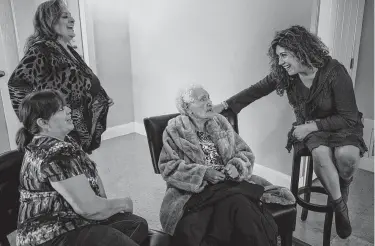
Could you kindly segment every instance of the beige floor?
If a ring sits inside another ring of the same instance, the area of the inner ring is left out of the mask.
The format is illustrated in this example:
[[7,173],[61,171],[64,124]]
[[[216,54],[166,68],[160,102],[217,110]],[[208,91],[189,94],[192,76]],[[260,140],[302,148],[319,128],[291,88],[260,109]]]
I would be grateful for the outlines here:
[[132,134],[112,139],[103,142],[101,147],[90,156],[97,164],[99,172],[104,184],[108,197],[114,197],[129,196],[132,198],[134,206],[134,213],[139,214],[147,220],[151,229],[161,229],[159,218],[159,211],[166,187],[165,183],[160,175],[155,174],[152,166],[148,147],[146,137],[136,134]]
[[[100,149],[91,156],[97,163],[99,167],[99,171],[110,197],[129,195],[134,199],[135,212],[147,219],[151,228],[159,229],[161,228],[158,216],[161,203],[165,189],[165,184],[160,175],[154,174],[149,153],[146,137],[136,134],[129,135],[104,141]],[[332,230],[332,246],[341,245],[374,245],[374,174],[360,170],[356,174],[355,180],[351,188],[350,199],[348,204],[353,228],[353,234],[348,240],[342,240],[337,237],[334,224]],[[324,215],[317,213],[310,213],[306,222],[303,222],[298,219],[297,226],[294,236],[311,245],[322,245],[322,231],[324,220]],[[326,198],[323,196],[313,195],[312,199],[319,203],[324,203]]]
[[[351,187],[349,201],[348,200],[349,213],[353,230],[351,237],[346,240],[343,240],[338,237],[336,233],[334,220],[333,222],[331,234],[331,246],[352,245],[367,246],[374,245],[374,177],[373,173],[361,170],[357,170],[354,181]],[[322,245],[322,241],[324,220],[324,214],[312,212],[310,212],[306,221],[302,222],[300,218],[301,210],[298,206],[298,214],[296,230],[294,236],[312,245]],[[327,196],[317,194],[313,194],[311,202],[321,204],[326,204]],[[315,182],[314,185],[320,185],[319,182]]]

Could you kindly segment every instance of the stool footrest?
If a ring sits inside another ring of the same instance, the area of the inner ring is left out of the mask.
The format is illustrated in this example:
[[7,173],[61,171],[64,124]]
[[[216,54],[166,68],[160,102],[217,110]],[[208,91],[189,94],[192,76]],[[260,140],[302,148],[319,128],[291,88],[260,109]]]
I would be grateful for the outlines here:
[[298,189],[298,195],[296,196],[296,200],[298,204],[302,207],[315,212],[325,213],[329,212],[333,210],[331,206],[329,205],[324,205],[314,204],[306,201],[302,198],[299,196],[306,193],[311,193],[316,192],[314,193],[319,193],[327,195],[327,191],[322,187],[318,186],[313,186],[309,187],[305,186]]

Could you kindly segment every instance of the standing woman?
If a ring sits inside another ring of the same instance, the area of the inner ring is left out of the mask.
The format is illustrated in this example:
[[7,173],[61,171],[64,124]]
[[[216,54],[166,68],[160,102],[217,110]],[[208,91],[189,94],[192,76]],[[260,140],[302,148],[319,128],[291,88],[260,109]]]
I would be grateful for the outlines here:
[[34,34],[29,37],[26,43],[25,50],[25,55],[11,76],[8,84],[11,102],[16,113],[19,119],[19,106],[23,98],[28,94],[35,90],[50,89],[55,89],[61,92],[64,96],[68,106],[72,111],[71,113],[75,129],[70,134],[82,147],[85,152],[90,153],[100,146],[101,136],[106,129],[107,117],[109,106],[113,105],[113,102],[102,87],[98,78],[75,50],[71,47],[70,43],[75,35],[74,30],[74,20],[62,0],[50,0],[39,5],[35,14],[34,21]]
[[277,94],[282,96],[285,91],[296,116],[296,120],[288,138],[287,150],[291,150],[292,146],[297,149],[306,147],[311,151],[314,162],[314,171],[329,194],[335,213],[335,217],[337,234],[342,238],[350,237],[352,230],[348,214],[347,202],[349,190],[349,186],[353,179],[353,175],[358,165],[359,159],[368,150],[362,138],[363,134],[362,113],[358,112],[352,81],[345,67],[336,60],[330,57],[328,49],[319,38],[300,26],[293,26],[277,33],[271,43],[268,53],[271,60],[271,72],[264,79],[233,96],[229,99],[214,107],[215,112],[220,112],[228,107],[236,113],[240,112],[244,107],[276,90]]

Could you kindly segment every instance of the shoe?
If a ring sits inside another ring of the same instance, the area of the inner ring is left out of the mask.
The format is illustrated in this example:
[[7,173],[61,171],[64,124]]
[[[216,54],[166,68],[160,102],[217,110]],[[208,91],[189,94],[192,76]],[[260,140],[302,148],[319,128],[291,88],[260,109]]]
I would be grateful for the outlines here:
[[335,200],[332,202],[335,215],[336,230],[339,237],[343,239],[344,239],[348,238],[351,234],[352,233],[352,229],[348,213],[348,208],[342,197],[338,198],[340,199]]
[[347,204],[349,193],[349,187],[352,181],[353,181],[353,177],[351,177],[349,181],[347,181],[343,179],[340,176],[339,182],[340,180],[340,189],[342,196],[342,198],[346,204]]

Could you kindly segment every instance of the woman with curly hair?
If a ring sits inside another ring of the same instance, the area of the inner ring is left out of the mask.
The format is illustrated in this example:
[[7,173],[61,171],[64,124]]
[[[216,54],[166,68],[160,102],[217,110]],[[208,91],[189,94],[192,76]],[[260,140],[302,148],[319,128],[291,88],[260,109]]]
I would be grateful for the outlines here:
[[352,230],[348,214],[347,202],[350,184],[360,159],[367,150],[366,146],[362,138],[363,134],[362,113],[358,112],[352,81],[347,71],[343,65],[329,55],[328,49],[319,38],[301,26],[294,26],[276,33],[268,52],[271,62],[271,72],[264,79],[235,95],[218,105],[213,106],[216,113],[228,108],[238,114],[244,107],[276,90],[277,94],[281,96],[286,92],[289,102],[293,108],[297,119],[288,135],[287,149],[290,151],[293,146],[296,150],[306,147],[311,151],[314,164],[314,171],[329,194],[335,213],[336,227],[337,233],[342,239],[350,236]]
[[68,106],[71,110],[72,119],[74,124],[74,129],[69,135],[75,139],[82,147],[85,152],[89,154],[100,146],[102,133],[106,130],[107,118],[109,106],[113,105],[113,102],[101,85],[98,78],[74,49],[70,44],[71,40],[75,37],[74,26],[75,21],[71,14],[62,0],[51,0],[41,3],[37,8],[34,19],[34,33],[28,39],[25,46],[25,55],[13,72],[8,83],[10,98],[15,112],[19,118],[19,106],[23,98],[33,91],[39,91],[43,89],[54,89],[59,91],[63,94]]

